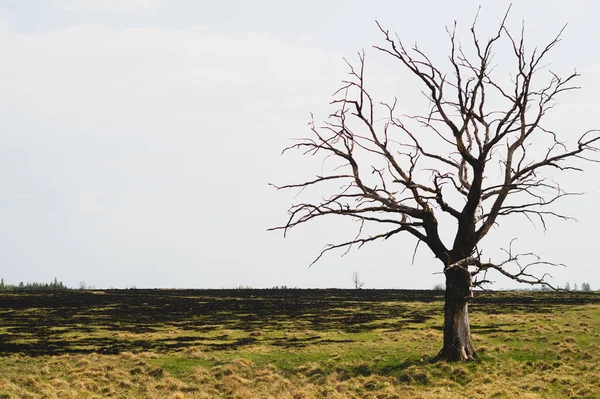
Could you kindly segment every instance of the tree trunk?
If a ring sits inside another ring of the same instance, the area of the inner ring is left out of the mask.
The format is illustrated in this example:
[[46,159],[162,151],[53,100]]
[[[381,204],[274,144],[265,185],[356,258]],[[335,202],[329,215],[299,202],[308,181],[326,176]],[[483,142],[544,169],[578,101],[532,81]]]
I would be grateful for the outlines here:
[[471,281],[471,277],[469,272],[466,268],[456,265],[452,265],[445,270],[446,280],[445,303],[444,338],[443,347],[434,360],[459,361],[464,361],[473,360],[476,355],[471,336],[468,314],[468,302],[472,298]]

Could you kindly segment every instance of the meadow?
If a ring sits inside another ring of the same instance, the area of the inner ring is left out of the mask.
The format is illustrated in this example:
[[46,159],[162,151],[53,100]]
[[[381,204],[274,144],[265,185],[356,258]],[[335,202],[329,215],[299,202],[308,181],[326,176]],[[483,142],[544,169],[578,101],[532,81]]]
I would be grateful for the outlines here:
[[442,346],[443,291],[359,290],[249,290],[131,290],[69,290],[26,292],[0,292],[0,399],[30,398],[410,398],[600,398],[600,293],[566,292],[477,292],[470,308],[471,327],[479,358],[474,362],[459,364],[429,362]]

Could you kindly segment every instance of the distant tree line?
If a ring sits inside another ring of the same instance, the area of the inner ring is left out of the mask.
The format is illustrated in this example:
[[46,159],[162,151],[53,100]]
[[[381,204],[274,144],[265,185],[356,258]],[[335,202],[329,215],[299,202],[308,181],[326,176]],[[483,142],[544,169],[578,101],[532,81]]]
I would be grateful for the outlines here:
[[52,282],[48,283],[34,282],[29,282],[25,283],[21,281],[18,285],[10,284],[5,284],[3,278],[0,281],[0,291],[15,291],[38,290],[62,290],[69,289],[63,283],[62,281],[58,281],[56,277]]
[[[591,287],[589,283],[585,282],[581,284],[580,290],[584,292],[589,292],[591,291]],[[569,282],[567,282],[565,286],[565,290],[572,291],[578,291],[578,287],[577,284],[574,284],[572,288]]]

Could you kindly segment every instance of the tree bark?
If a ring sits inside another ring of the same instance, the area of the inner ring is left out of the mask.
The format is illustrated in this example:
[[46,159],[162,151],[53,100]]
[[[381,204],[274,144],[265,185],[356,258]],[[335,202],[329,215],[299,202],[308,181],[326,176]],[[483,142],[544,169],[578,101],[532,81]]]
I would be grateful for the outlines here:
[[444,338],[443,347],[434,360],[442,360],[455,362],[472,360],[476,357],[475,350],[471,336],[468,314],[468,303],[472,297],[471,282],[471,276],[468,270],[464,267],[456,265],[452,265],[445,270],[446,280],[445,303]]

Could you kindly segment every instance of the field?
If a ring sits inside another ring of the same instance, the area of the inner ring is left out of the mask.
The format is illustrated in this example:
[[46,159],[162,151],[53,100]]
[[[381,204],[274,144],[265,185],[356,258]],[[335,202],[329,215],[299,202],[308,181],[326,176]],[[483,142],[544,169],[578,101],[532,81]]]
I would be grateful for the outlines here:
[[442,292],[427,291],[363,290],[151,290],[0,292],[0,398],[416,398],[600,398],[600,293],[504,292],[477,293],[471,308],[471,325],[479,356],[477,361],[463,364],[429,363],[441,347],[443,310]]

